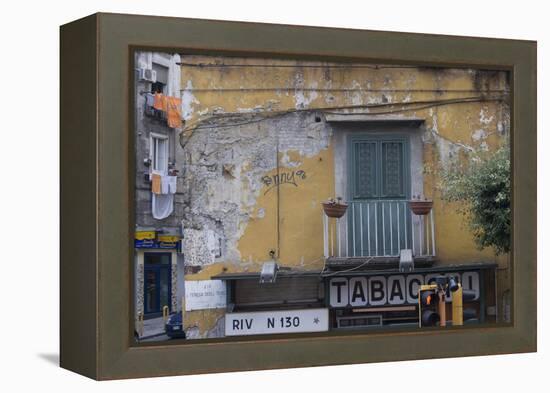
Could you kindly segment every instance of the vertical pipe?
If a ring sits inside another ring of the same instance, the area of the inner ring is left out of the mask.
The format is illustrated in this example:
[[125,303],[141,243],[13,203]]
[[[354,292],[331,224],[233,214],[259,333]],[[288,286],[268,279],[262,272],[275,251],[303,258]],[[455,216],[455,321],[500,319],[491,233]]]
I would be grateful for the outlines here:
[[419,217],[420,227],[419,235],[420,249],[420,253],[421,257],[423,255],[424,243],[424,216],[420,215]]
[[370,203],[367,202],[367,240],[368,246],[367,244],[368,250],[368,255],[371,256],[371,248],[370,229]]
[[390,202],[388,202],[389,212],[389,220],[390,238],[390,254],[393,254],[393,232],[394,228],[393,227],[392,208],[392,203]]
[[351,204],[352,210],[351,214],[352,226],[352,256],[354,257],[356,256],[355,247],[355,231],[356,233],[355,226],[355,203],[353,203]]
[[277,175],[276,192],[277,199],[276,210],[276,218],[277,250],[276,249],[277,261],[280,257],[280,176],[279,153],[279,137],[277,133],[276,156],[276,171]]
[[416,255],[415,250],[415,244],[414,227],[414,218],[415,216],[411,214],[411,234],[412,248],[413,256],[415,256]]
[[347,222],[348,218],[347,214],[344,214],[345,219],[344,219],[340,221],[340,225],[343,225],[345,234],[344,239],[344,254],[346,255],[339,255],[342,256],[349,257],[349,243],[348,239],[349,239],[348,229],[349,226]]
[[359,222],[360,228],[360,240],[361,238],[360,245],[360,256],[364,256],[363,236],[363,213],[362,215],[363,209],[363,204],[362,202],[359,206],[360,210],[360,224]]
[[323,232],[323,237],[324,253],[324,257],[327,258],[328,256],[328,226],[326,213],[325,215],[323,210],[322,212]]
[[330,218],[328,219],[329,225],[330,242],[331,246],[331,256],[334,256],[334,234],[335,230],[333,229],[331,224],[330,223]]
[[341,249],[341,236],[340,219],[338,218],[336,218],[337,233],[338,251],[338,257],[340,257],[342,256]]
[[386,252],[385,233],[385,213],[384,209],[385,207],[383,202],[380,203],[380,204],[382,208],[382,231],[383,249],[383,255],[386,256]]
[[405,245],[405,249],[408,249],[408,233],[407,229],[408,225],[407,220],[407,207],[405,202],[403,209],[404,223],[404,227]]
[[400,248],[401,250],[400,235],[400,214],[399,203],[401,202],[396,202],[396,206],[397,212],[396,210],[397,226],[397,253],[399,256]]
[[431,244],[430,227],[430,222],[428,215],[426,215],[426,255],[429,255],[430,253]]
[[432,255],[435,256],[435,238],[434,223],[433,212],[433,208],[430,212],[431,227],[432,235]]
[[378,207],[376,202],[374,203],[375,207],[375,236],[376,256],[379,256],[379,252],[378,235]]

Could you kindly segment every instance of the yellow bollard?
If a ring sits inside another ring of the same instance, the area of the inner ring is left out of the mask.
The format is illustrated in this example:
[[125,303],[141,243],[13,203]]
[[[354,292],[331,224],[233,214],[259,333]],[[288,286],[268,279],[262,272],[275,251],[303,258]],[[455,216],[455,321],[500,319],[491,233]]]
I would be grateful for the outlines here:
[[452,292],[452,314],[453,326],[459,326],[463,325],[463,291],[462,286],[463,285],[459,284],[459,288],[454,292]]
[[140,337],[143,336],[144,323],[143,322],[143,314],[140,312],[139,311],[137,316],[138,324],[137,330],[139,338]]
[[165,326],[166,324],[168,319],[169,313],[169,307],[165,305],[162,310],[163,316],[163,320]]

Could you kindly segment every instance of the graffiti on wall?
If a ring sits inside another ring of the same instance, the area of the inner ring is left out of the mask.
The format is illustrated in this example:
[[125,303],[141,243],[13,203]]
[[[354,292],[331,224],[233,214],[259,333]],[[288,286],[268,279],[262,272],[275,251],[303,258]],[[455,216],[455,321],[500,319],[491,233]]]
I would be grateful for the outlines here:
[[269,175],[263,176],[261,179],[262,183],[268,188],[264,191],[264,195],[279,185],[288,184],[298,187],[298,181],[306,179],[306,172],[303,170],[298,170],[296,171],[284,172],[279,174]]

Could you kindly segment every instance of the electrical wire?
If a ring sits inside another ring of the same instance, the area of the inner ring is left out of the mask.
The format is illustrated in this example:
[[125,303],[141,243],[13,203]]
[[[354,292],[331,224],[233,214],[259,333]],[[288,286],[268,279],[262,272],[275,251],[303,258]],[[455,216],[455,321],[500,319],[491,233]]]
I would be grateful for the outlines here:
[[[228,92],[250,92],[273,91],[292,91],[309,92],[313,91],[326,92],[354,92],[358,91],[358,88],[325,88],[291,87],[286,86],[284,87],[264,87],[244,88],[240,87],[236,88],[204,88],[180,89],[181,92],[190,92],[194,93],[207,92],[217,92],[221,93]],[[508,94],[510,90],[502,89],[489,89],[485,90],[469,89],[386,89],[360,89],[361,92],[384,93],[384,92],[391,93],[407,92],[416,93],[501,93]]]
[[359,269],[364,266],[370,263],[373,259],[374,258],[370,258],[368,259],[359,265],[349,269],[338,271],[332,272],[327,274],[323,274],[323,271],[321,271],[321,275],[324,277],[329,277],[344,273],[345,273]]
[[[334,114],[346,116],[359,115],[380,115],[400,113],[420,110],[447,105],[463,103],[480,102],[503,101],[506,99],[506,95],[493,97],[475,96],[443,100],[425,100],[396,103],[386,103],[338,106],[310,108],[305,108],[289,109],[281,111],[270,111],[243,113],[241,112],[227,112],[222,114],[212,115],[202,120],[199,120],[197,125],[188,128],[184,128],[180,133],[180,143],[183,149],[188,144],[192,136],[196,130],[207,129],[227,128],[256,123],[293,113],[306,112],[320,112],[326,114]],[[256,119],[253,119],[240,122],[233,122],[229,124],[212,124],[208,125],[199,123],[207,121],[224,118],[243,117],[248,115],[255,116],[262,116]],[[362,112],[335,112],[335,110],[352,109],[365,109],[386,107],[391,106],[411,106],[406,108],[394,109],[390,111]],[[181,137],[186,132],[191,132],[184,144],[181,143]]]
[[403,69],[420,68],[417,66],[395,65],[385,65],[361,64],[332,64],[328,63],[322,64],[272,64],[250,63],[236,63],[232,64],[226,63],[196,63],[180,62],[176,65],[187,67],[206,68],[299,68],[351,68],[372,69],[376,70],[385,69]]

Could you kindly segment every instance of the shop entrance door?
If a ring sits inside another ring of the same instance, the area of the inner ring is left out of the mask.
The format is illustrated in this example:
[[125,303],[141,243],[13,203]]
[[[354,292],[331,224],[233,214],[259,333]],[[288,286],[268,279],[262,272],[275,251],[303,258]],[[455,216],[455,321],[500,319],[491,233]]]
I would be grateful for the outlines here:
[[162,315],[162,310],[164,306],[168,306],[170,311],[171,299],[171,253],[145,253],[144,258],[144,316],[149,318]]

